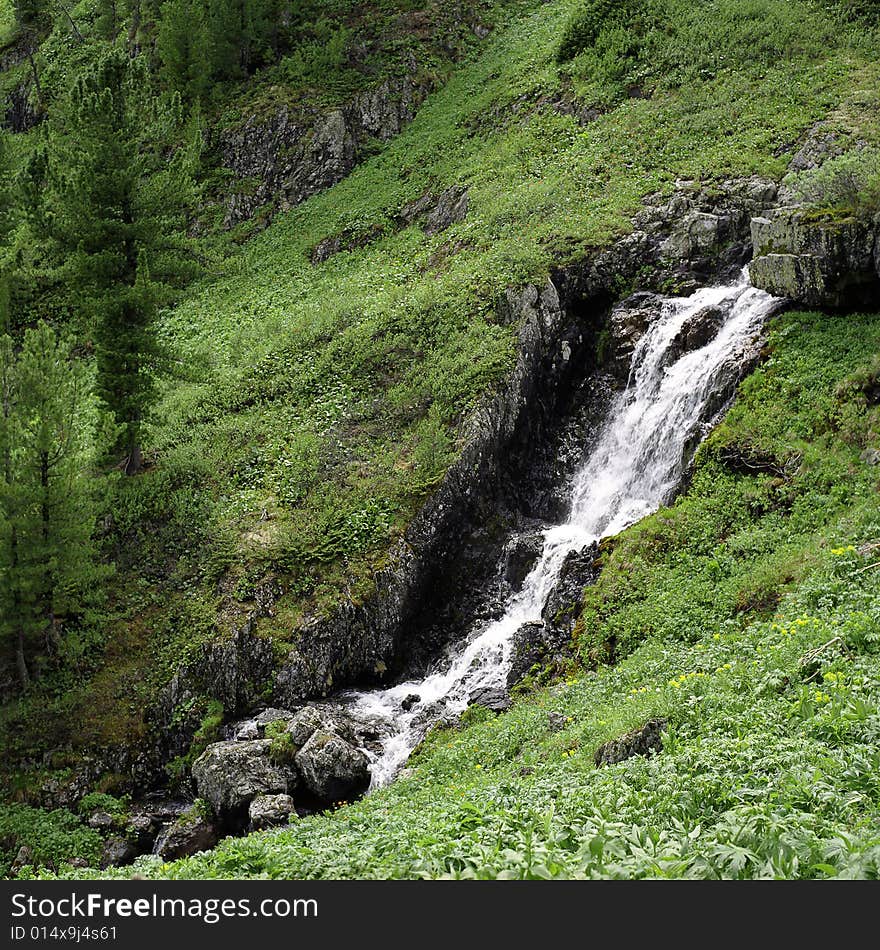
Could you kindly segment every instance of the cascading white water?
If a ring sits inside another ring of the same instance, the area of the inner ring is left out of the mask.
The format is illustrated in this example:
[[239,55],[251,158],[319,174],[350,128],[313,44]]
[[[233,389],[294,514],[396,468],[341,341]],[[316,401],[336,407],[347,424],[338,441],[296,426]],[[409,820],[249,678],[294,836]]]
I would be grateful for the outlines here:
[[[688,298],[669,298],[634,350],[627,387],[616,398],[594,447],[573,478],[569,520],[544,531],[543,552],[518,592],[510,598],[500,619],[477,626],[441,665],[423,679],[406,681],[386,689],[346,694],[344,698],[352,715],[382,722],[387,731],[380,754],[372,761],[372,788],[390,782],[430,726],[444,716],[464,710],[475,690],[504,687],[510,664],[513,634],[526,622],[539,621],[545,603],[558,578],[567,555],[603,538],[617,533],[660,506],[674,492],[720,388],[753,343],[776,299],[750,286],[745,271],[734,285],[702,289]],[[711,306],[725,315],[717,335],[707,345],[675,358],[674,345],[677,335],[693,316]]]

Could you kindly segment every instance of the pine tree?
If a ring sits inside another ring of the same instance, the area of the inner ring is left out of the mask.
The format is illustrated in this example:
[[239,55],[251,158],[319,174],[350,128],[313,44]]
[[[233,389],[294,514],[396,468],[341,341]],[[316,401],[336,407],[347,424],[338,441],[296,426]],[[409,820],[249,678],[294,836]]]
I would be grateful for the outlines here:
[[121,26],[121,17],[123,13],[120,0],[97,0],[97,14],[95,22],[95,29],[100,36],[111,42],[115,42]]
[[41,639],[50,650],[59,644],[61,619],[79,608],[94,576],[94,554],[91,537],[95,519],[87,475],[94,418],[84,367],[69,359],[69,351],[44,322],[26,332],[18,354],[8,333],[0,336],[0,555],[0,630],[15,643],[16,665],[23,690],[31,680],[28,659],[29,646]]
[[212,61],[210,38],[208,34],[204,4],[193,0],[166,0],[162,7],[162,18],[157,38],[156,47],[164,76],[169,85],[188,100],[198,99],[207,92]]
[[14,0],[14,12],[24,50],[28,61],[34,86],[38,97],[42,100],[42,92],[39,74],[36,65],[35,54],[41,38],[51,28],[52,22],[48,0]]
[[194,200],[190,150],[180,148],[170,161],[166,150],[172,126],[180,121],[179,101],[154,101],[142,64],[117,48],[109,52],[75,84],[68,109],[55,120],[50,138],[47,183],[42,199],[53,213],[44,218],[72,293],[75,307],[95,343],[97,362],[96,390],[118,423],[118,438],[109,451],[123,457],[127,474],[141,470],[143,427],[153,401],[159,354],[153,326],[158,304],[167,297],[172,282],[192,272],[184,257],[186,209]]

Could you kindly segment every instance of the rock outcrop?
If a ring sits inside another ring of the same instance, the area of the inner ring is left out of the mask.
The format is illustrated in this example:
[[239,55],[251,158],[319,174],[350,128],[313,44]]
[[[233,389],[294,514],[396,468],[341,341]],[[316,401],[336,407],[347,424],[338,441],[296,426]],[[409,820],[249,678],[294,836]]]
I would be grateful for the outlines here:
[[199,796],[208,802],[224,826],[233,829],[241,829],[248,824],[248,807],[257,795],[274,794],[286,794],[296,786],[296,776],[290,769],[277,764],[270,759],[270,741],[265,739],[238,742],[228,741],[211,744],[194,764],[192,771]]
[[170,861],[189,856],[213,848],[218,842],[218,833],[215,824],[195,807],[186,812],[160,832],[155,845],[154,853],[166,861]]
[[269,204],[277,210],[287,210],[346,177],[362,159],[371,140],[387,141],[396,135],[413,119],[418,108],[432,89],[430,83],[406,77],[399,79],[390,79],[373,88],[358,94],[341,107],[322,113],[305,114],[294,107],[284,106],[268,118],[255,116],[222,134],[219,145],[223,164],[237,179],[228,198],[225,223],[230,226],[250,218],[259,209]]
[[662,735],[667,727],[667,721],[658,718],[649,720],[641,727],[625,734],[604,744],[597,749],[594,755],[595,766],[602,766],[616,764],[636,756],[650,756],[662,750]]
[[593,543],[581,550],[571,552],[565,558],[556,583],[548,596],[542,611],[542,617],[545,627],[550,633],[554,641],[569,639],[583,603],[583,591],[586,586],[595,582],[599,574],[597,563],[599,552],[597,543]]
[[874,303],[880,298],[880,215],[870,219],[823,220],[798,207],[779,209],[771,214],[755,217],[750,225],[756,255],[749,268],[752,283],[776,296],[785,297],[802,306],[830,309],[853,309]]
[[504,547],[504,573],[505,579],[513,592],[518,592],[521,588],[525,579],[534,567],[542,552],[544,540],[541,532],[530,532],[523,534],[516,534]]

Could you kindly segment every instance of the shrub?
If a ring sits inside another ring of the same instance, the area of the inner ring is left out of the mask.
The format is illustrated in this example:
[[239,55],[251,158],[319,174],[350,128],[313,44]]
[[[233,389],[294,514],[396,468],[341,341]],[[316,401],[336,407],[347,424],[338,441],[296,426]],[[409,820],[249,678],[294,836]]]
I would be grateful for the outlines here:
[[97,864],[102,848],[102,840],[98,832],[84,825],[78,816],[64,809],[49,811],[22,805],[0,805],[0,876],[7,877],[19,849],[24,845],[30,850],[32,862],[31,866],[35,868],[46,866],[57,869],[64,863],[75,857],[83,858],[93,865]]
[[602,31],[609,27],[628,28],[645,8],[645,0],[591,0],[571,17],[564,30],[558,47],[556,59],[559,64],[568,62],[595,44]]

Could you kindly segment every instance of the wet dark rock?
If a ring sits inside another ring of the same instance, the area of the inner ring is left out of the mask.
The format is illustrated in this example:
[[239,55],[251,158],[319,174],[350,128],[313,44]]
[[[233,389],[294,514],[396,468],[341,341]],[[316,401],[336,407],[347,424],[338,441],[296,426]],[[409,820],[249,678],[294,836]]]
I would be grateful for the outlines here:
[[257,831],[272,827],[281,826],[288,824],[290,817],[296,814],[293,797],[286,794],[277,794],[273,795],[260,795],[253,799],[249,807],[249,830]]
[[579,551],[570,552],[565,558],[556,583],[548,596],[542,611],[544,625],[550,637],[554,638],[555,642],[567,641],[570,637],[583,603],[583,591],[585,587],[596,582],[599,574],[597,561],[599,554],[598,545],[594,543]]
[[753,218],[751,226],[755,257],[748,269],[754,285],[776,296],[787,298],[801,306],[845,310],[873,304],[880,296],[880,257],[876,250],[880,236],[880,215],[870,220],[816,220],[800,208],[782,208],[773,213]]
[[497,688],[485,687],[472,692],[469,697],[469,705],[479,705],[491,711],[498,713],[504,712],[510,708],[511,704],[509,693],[505,689]]
[[669,350],[669,358],[670,362],[677,360],[684,354],[703,347],[715,338],[724,320],[724,313],[721,309],[709,306],[699,311],[690,317],[681,328],[671,343]]
[[416,706],[420,700],[420,696],[414,693],[413,694],[409,694],[401,701],[401,708],[404,712],[408,712],[412,710],[414,706]]
[[113,836],[105,840],[100,861],[100,868],[105,869],[111,867],[120,867],[132,863],[139,853],[137,847],[125,837]]
[[543,622],[530,622],[521,626],[513,635],[511,664],[507,679],[507,686],[511,687],[521,681],[536,664],[544,664],[555,644],[551,644]]
[[296,784],[296,778],[292,771],[271,761],[269,739],[240,742],[228,741],[211,744],[193,765],[192,772],[199,796],[209,803],[223,826],[234,829],[246,825],[248,804],[259,794],[288,793]]
[[542,532],[532,532],[527,534],[515,535],[504,548],[504,573],[505,579],[515,593],[520,590],[526,577],[532,570],[542,553],[544,540]]
[[659,718],[650,720],[641,727],[625,734],[604,744],[597,749],[594,755],[595,766],[613,765],[635,756],[650,756],[662,750],[662,734],[667,728],[667,721]]
[[218,834],[215,824],[194,807],[160,832],[155,845],[154,853],[166,861],[170,861],[190,856],[199,852],[209,850],[217,844]]
[[608,365],[623,382],[627,379],[635,347],[651,323],[659,317],[662,306],[662,298],[653,292],[640,291],[622,301],[612,309],[608,323],[610,346],[599,356],[604,365]]
[[360,795],[367,789],[370,779],[369,764],[365,755],[340,737],[328,732],[321,730],[314,732],[295,758],[297,767],[308,790],[322,803],[327,805],[350,800]]

